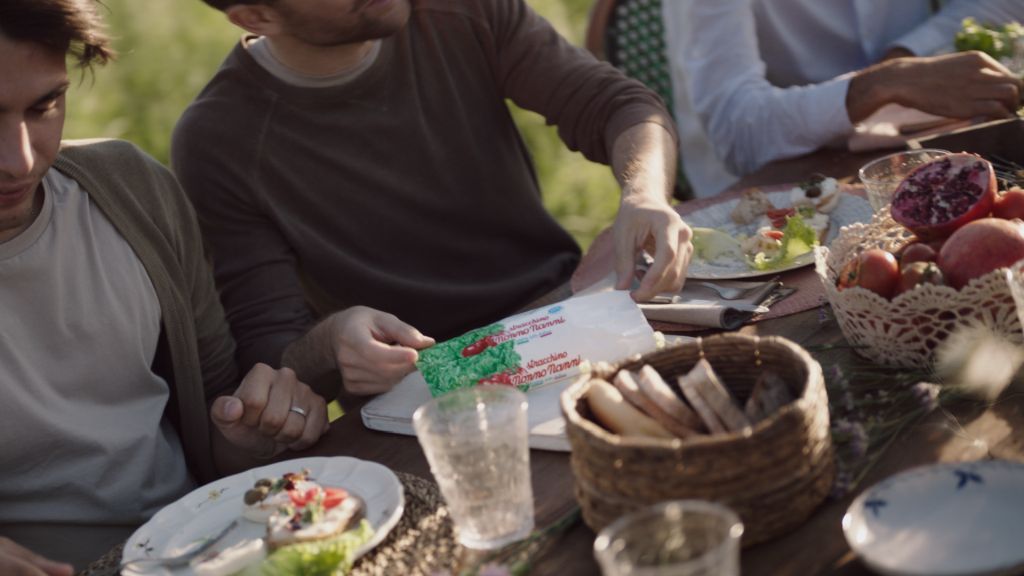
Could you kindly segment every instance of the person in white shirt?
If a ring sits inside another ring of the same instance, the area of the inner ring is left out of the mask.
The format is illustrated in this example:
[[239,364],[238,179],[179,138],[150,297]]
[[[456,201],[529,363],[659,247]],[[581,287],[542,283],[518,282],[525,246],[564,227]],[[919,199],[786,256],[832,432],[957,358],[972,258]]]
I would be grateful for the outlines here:
[[856,124],[890,102],[948,118],[1009,117],[1018,108],[1022,81],[994,59],[979,52],[948,53],[963,18],[972,16],[982,23],[1024,20],[1024,0],[949,1],[939,9],[939,2],[924,0],[667,0],[662,5],[684,171],[699,198],[714,195],[747,174],[775,160],[800,156],[849,137]]

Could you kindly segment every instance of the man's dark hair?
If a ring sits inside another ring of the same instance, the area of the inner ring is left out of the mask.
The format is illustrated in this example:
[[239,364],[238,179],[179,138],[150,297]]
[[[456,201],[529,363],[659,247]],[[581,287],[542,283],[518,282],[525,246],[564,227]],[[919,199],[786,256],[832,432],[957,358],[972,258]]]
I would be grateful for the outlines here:
[[202,0],[207,4],[219,10],[224,11],[229,7],[234,5],[243,4],[249,5],[256,4],[271,4],[275,0]]
[[87,68],[95,64],[105,64],[115,56],[96,8],[98,0],[3,0],[0,4],[0,33],[10,39],[22,42],[31,42],[68,53],[76,59],[80,67]]

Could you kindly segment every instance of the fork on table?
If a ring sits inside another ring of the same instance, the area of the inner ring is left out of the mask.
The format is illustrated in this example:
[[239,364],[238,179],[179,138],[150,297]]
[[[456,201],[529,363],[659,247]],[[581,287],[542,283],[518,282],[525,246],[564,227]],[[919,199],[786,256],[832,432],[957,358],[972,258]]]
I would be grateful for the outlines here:
[[759,293],[766,295],[781,285],[777,276],[767,281],[724,281],[714,282],[703,280],[688,279],[681,292],[659,294],[652,299],[651,303],[677,303],[682,302],[682,293],[686,291],[686,286],[697,286],[705,288],[717,294],[719,299],[728,301],[755,298]]

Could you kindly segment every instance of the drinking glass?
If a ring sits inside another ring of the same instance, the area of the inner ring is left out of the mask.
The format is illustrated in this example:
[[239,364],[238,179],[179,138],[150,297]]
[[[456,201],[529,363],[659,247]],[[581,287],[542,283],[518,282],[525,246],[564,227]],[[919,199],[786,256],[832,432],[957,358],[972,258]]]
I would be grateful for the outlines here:
[[533,504],[527,431],[527,399],[523,393],[512,387],[484,385],[459,390],[436,398],[418,408],[413,416],[415,430],[456,527],[458,541],[468,549],[494,549],[527,537],[534,527]]
[[888,206],[900,182],[917,167],[936,158],[950,154],[949,151],[937,149],[920,149],[894,153],[877,159],[863,166],[859,171],[859,177],[865,187],[869,203],[874,211],[878,212],[883,206]]
[[620,518],[602,530],[595,541],[594,552],[605,576],[739,576],[739,544],[744,528],[736,513],[723,505],[701,500],[679,500],[666,502],[645,508]]
[[1010,71],[1018,77],[1024,78],[1024,38],[1020,37],[1015,37],[1012,41],[1012,46],[1011,55],[1005,63]]

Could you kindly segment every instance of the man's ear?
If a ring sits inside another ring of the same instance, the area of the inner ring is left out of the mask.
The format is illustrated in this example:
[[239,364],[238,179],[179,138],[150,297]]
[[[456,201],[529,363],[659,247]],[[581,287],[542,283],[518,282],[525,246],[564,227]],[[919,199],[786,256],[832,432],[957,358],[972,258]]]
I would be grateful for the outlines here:
[[280,19],[278,14],[271,6],[264,4],[234,4],[225,10],[228,20],[237,26],[253,34],[264,36],[272,36],[280,32]]

